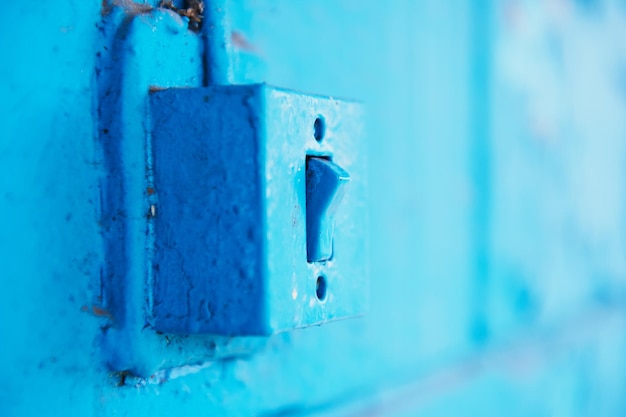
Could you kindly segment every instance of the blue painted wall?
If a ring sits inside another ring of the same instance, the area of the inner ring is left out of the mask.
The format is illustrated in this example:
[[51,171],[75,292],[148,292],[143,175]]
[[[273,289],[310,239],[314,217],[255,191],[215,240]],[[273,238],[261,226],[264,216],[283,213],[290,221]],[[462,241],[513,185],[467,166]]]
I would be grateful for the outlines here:
[[[144,330],[144,183],[130,179],[122,193],[109,176],[113,166],[126,180],[143,171],[145,125],[141,117],[148,86],[195,86],[203,84],[202,39],[169,13],[118,2],[117,12],[97,2],[63,0],[34,6],[6,3],[0,16],[3,58],[0,68],[0,318],[0,414],[9,416],[52,415],[100,416],[185,415],[414,415],[615,416],[625,414],[626,353],[626,249],[624,196],[626,113],[626,7],[617,0],[593,1],[398,1],[383,7],[373,2],[301,2],[249,0],[227,4],[224,10],[232,29],[227,56],[233,67],[223,78],[236,83],[261,81],[298,90],[363,100],[367,108],[365,148],[369,155],[371,303],[367,317],[261,338],[170,337]],[[110,149],[123,149],[123,161],[111,158]],[[123,209],[122,224],[114,214],[115,203]]]

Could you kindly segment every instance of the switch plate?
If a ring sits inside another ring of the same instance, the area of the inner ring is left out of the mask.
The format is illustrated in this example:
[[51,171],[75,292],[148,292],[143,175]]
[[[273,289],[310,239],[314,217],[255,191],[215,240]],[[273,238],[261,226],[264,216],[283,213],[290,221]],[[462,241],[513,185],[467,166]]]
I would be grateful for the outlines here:
[[[149,213],[154,239],[151,251],[150,308],[152,326],[160,332],[181,334],[264,335],[362,314],[365,310],[368,296],[366,179],[362,138],[362,115],[360,103],[308,95],[260,84],[163,90],[152,93],[150,97],[152,130],[149,151],[153,170],[152,187],[154,205]],[[307,262],[306,209],[306,161],[311,155],[326,158],[349,173],[351,180],[345,186],[345,193],[334,214],[333,257],[325,262]]]

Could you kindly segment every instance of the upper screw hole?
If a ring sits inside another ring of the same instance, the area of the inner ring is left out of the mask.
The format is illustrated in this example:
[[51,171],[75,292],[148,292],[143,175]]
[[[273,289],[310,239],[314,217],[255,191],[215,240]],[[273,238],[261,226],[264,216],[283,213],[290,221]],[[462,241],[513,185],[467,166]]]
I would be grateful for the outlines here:
[[325,133],[325,123],[324,119],[320,116],[315,119],[314,126],[314,136],[317,142],[321,142],[323,140]]

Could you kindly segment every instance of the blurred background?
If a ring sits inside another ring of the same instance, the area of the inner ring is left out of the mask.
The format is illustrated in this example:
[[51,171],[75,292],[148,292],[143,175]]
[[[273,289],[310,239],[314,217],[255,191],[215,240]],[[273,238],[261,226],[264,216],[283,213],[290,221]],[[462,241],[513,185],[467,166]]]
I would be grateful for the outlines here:
[[[101,222],[102,139],[98,127],[100,57],[112,35],[111,8],[164,31],[148,17],[159,3],[59,0],[26,4],[6,3],[0,16],[0,252],[0,415],[128,416],[169,415],[192,416],[622,416],[626,414],[626,2],[620,0],[542,0],[291,1],[249,0],[206,3],[223,9],[229,41],[226,50],[233,83],[263,82],[299,91],[362,100],[366,109],[364,148],[369,155],[370,231],[370,312],[364,317],[286,333],[264,339],[215,341],[223,350],[207,354],[180,342],[186,361],[144,378],[107,367],[106,311],[97,306],[105,254]],[[127,347],[156,358],[158,341],[140,341]]]

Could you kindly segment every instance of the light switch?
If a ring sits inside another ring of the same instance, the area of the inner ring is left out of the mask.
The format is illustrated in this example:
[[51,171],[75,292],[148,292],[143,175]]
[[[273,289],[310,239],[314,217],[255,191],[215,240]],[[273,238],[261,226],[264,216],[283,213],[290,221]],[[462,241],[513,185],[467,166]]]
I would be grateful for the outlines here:
[[321,157],[308,157],[306,165],[306,221],[307,243],[307,262],[322,262],[332,259],[333,252],[334,218],[345,192],[344,186],[350,179],[349,174],[339,166],[328,159]]

